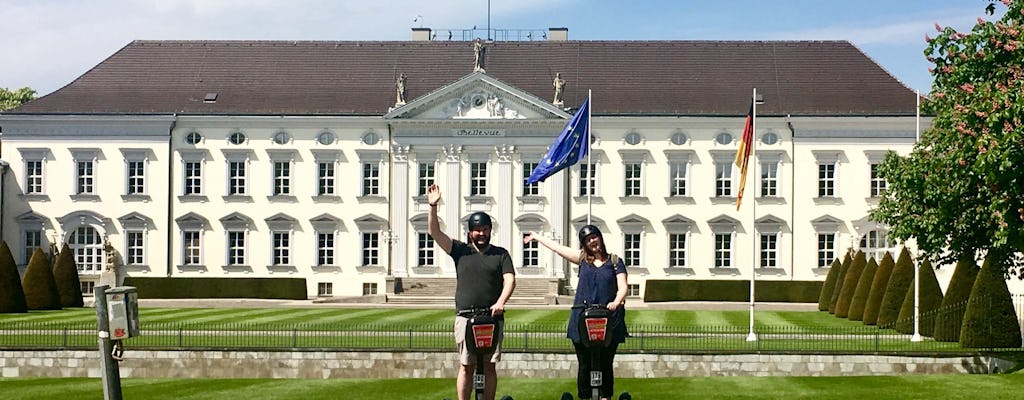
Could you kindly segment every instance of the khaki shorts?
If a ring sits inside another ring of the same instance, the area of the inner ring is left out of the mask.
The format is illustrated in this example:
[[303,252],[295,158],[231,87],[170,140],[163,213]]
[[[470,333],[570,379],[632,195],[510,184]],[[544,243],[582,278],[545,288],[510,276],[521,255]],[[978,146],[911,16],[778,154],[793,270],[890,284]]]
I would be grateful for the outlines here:
[[[454,331],[456,344],[456,350],[458,354],[461,365],[474,365],[476,362],[476,356],[470,353],[465,341],[466,326],[469,320],[466,317],[456,316]],[[502,340],[503,342],[504,320],[498,320],[493,339],[494,345],[492,348],[489,362],[494,363],[500,361]]]

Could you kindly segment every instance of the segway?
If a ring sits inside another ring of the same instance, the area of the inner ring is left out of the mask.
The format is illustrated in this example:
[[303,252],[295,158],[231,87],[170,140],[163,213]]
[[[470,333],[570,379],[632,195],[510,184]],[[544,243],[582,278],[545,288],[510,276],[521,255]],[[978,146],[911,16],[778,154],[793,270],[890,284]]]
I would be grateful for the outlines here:
[[[613,327],[613,312],[607,309],[605,305],[584,303],[572,306],[572,309],[582,309],[577,322],[577,327],[583,346],[591,349],[591,361],[590,384],[592,391],[591,400],[601,400],[600,389],[603,383],[603,373],[601,369],[601,353],[600,349],[608,347],[611,343],[613,336],[611,332]],[[627,392],[623,392],[618,399],[623,400],[632,400],[631,395]],[[567,393],[563,393],[562,400],[573,398]]]
[[[485,378],[484,356],[492,353],[495,347],[494,336],[498,325],[496,319],[489,308],[475,308],[459,311],[457,315],[467,318],[465,337],[467,349],[471,355],[476,356],[476,365],[473,377],[473,385],[476,400],[484,400]],[[505,395],[500,400],[514,400],[509,396]]]

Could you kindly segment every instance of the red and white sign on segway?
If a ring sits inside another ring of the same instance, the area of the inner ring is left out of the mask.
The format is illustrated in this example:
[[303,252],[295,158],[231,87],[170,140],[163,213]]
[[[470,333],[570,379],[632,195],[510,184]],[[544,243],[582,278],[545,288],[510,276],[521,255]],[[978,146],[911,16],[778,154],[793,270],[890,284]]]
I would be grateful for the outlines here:
[[590,342],[596,343],[603,342],[606,336],[606,330],[608,318],[587,318],[585,320]]
[[479,349],[488,349],[492,347],[495,325],[491,324],[486,324],[484,325],[475,325],[472,327],[476,346]]

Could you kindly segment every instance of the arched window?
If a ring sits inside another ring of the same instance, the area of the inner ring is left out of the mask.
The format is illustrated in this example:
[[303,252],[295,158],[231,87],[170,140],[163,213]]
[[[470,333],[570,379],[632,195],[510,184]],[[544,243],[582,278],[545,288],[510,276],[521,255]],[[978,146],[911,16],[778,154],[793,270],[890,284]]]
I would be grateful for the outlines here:
[[894,246],[887,236],[887,232],[879,230],[871,230],[861,237],[860,246],[861,249],[868,258],[874,257],[876,262],[880,262],[885,252],[892,252]]
[[73,253],[79,272],[94,273],[102,272],[103,262],[103,241],[97,230],[90,226],[79,226],[71,235],[68,242],[69,248]]

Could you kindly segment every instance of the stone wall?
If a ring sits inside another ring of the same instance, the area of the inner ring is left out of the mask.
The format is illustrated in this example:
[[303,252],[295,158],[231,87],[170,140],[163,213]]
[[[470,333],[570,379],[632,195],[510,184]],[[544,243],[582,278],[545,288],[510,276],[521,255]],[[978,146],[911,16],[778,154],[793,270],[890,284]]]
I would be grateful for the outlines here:
[[[453,378],[456,364],[453,353],[403,352],[396,353],[376,352],[258,351],[157,351],[128,349],[120,366],[121,376],[127,378],[293,378],[316,379],[343,378]],[[921,357],[873,355],[777,355],[773,354],[697,355],[620,354],[616,358],[616,377],[759,376],[830,376],[982,373],[1005,371],[1013,364],[985,356]],[[22,351],[0,350],[0,377],[100,377],[98,351],[56,350]],[[506,377],[571,379],[575,377],[575,357],[571,354],[505,353],[499,367],[499,374]]]

